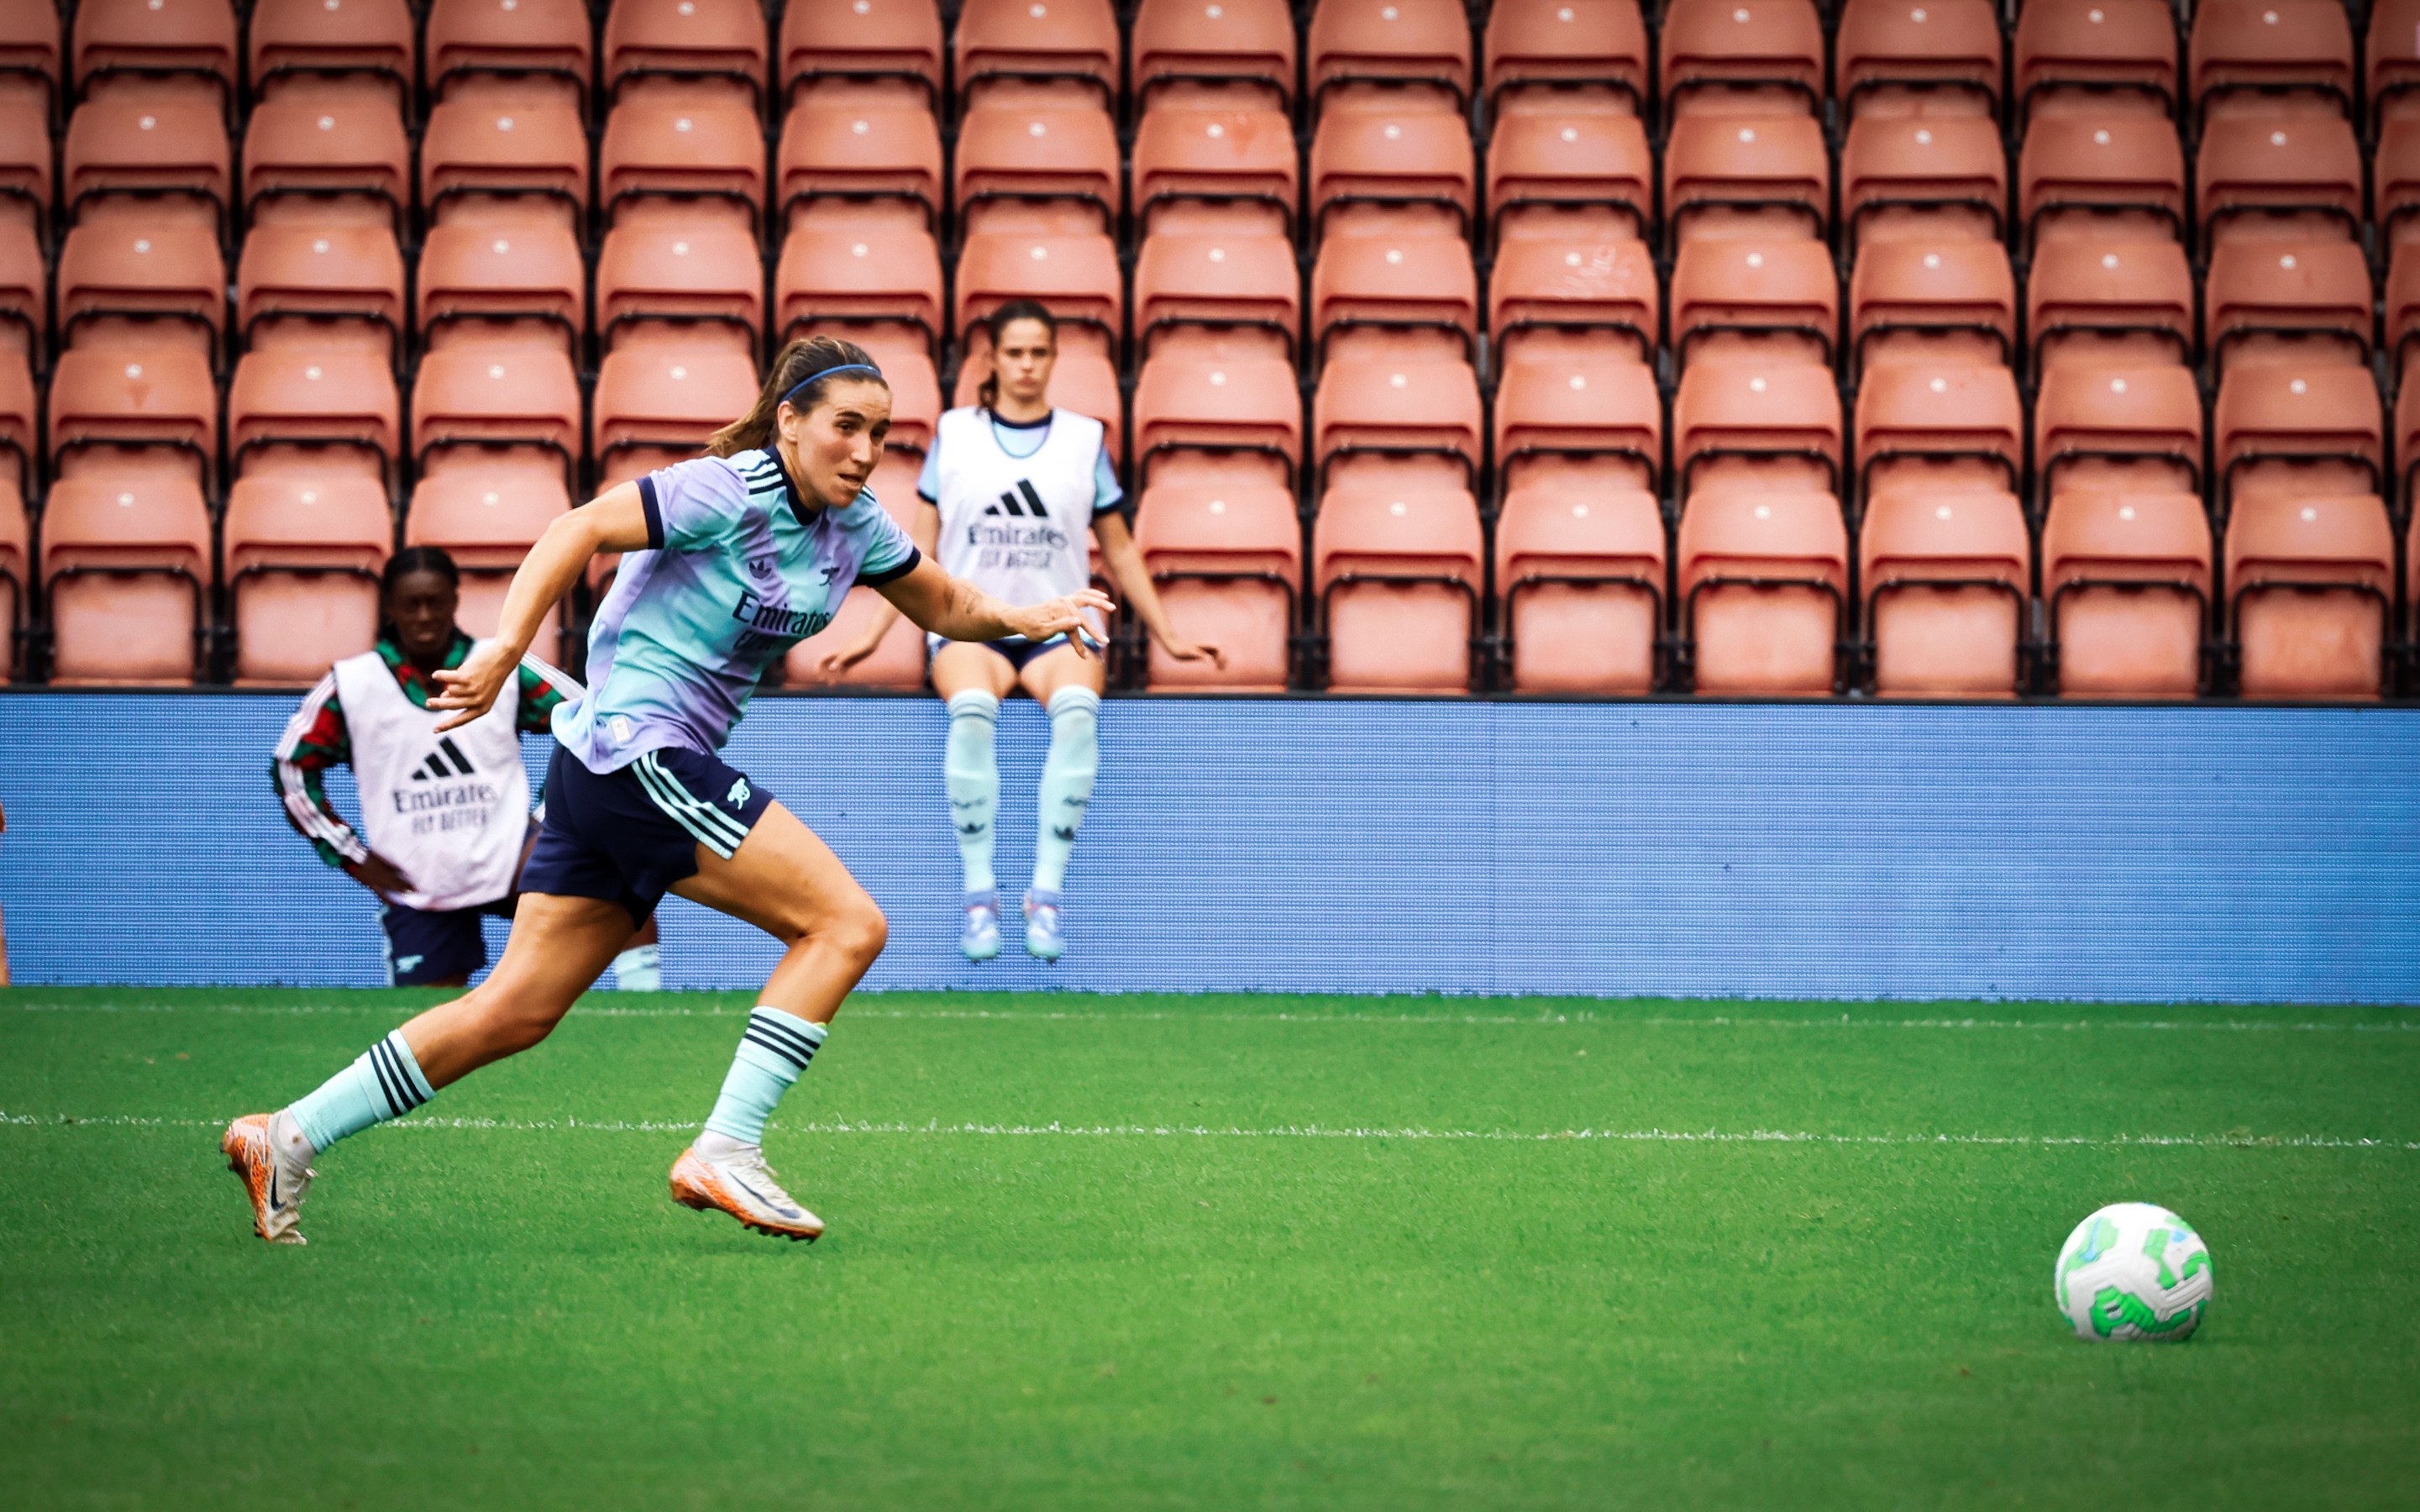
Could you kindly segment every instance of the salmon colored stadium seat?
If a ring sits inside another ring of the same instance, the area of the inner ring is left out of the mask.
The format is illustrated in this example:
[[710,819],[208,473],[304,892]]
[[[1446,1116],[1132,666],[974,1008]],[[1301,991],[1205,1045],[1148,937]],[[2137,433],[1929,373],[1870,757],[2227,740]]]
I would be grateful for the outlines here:
[[1643,361],[1652,356],[1659,324],[1660,294],[1652,253],[1644,242],[1630,239],[1564,241],[1523,238],[1505,241],[1497,250],[1489,283],[1489,327],[1497,351],[1509,364],[1528,347],[1559,345],[1565,338],[1598,340],[1609,333],[1623,336]]
[[[394,235],[380,226],[256,226],[246,238],[237,272],[237,322],[247,345],[257,349],[300,345],[319,348],[345,341],[362,346],[391,364],[401,354],[406,320],[404,263]],[[425,309],[432,273],[427,251],[439,241],[434,233],[424,247],[420,272]]]
[[416,321],[423,342],[430,348],[523,340],[574,353],[587,329],[584,267],[577,242],[564,225],[543,221],[516,226],[450,225],[431,227],[424,243],[418,268]]
[[1274,479],[1291,484],[1302,460],[1301,410],[1290,363],[1265,355],[1215,357],[1184,352],[1157,357],[1144,364],[1133,401],[1139,479],[1147,484],[1154,463],[1167,453],[1181,451],[1241,452],[1264,460]]
[[786,341],[799,334],[803,326],[829,321],[895,323],[912,327],[928,358],[938,352],[945,317],[941,267],[933,236],[921,230],[890,228],[822,228],[808,225],[793,230],[785,240],[775,279],[776,317]]
[[230,489],[223,534],[230,624],[236,635],[234,679],[240,684],[309,684],[323,673],[330,660],[369,649],[376,640],[380,611],[380,575],[389,556],[395,523],[385,490],[377,479],[358,474],[278,470],[240,478]]
[[1281,237],[1264,234],[1161,233],[1144,238],[1139,254],[1134,283],[1136,336],[1146,358],[1158,336],[1179,326],[1207,326],[1230,340],[1249,333],[1273,354],[1292,358],[1300,329],[1300,287],[1292,246]]
[[1296,72],[1296,45],[1291,8],[1280,0],[1143,0],[1133,18],[1130,44],[1130,89],[1139,106],[1150,107],[1156,92],[1172,87],[1183,89],[1208,81],[1248,83],[1267,102],[1282,109],[1291,102]]
[[1741,358],[1696,363],[1682,375],[1672,408],[1672,460],[1679,473],[1677,493],[1685,500],[1696,490],[1721,485],[1794,492],[1823,491],[1834,498],[1837,514],[1845,446],[1839,397],[1829,368],[1804,360]]
[[2363,54],[2366,70],[2365,96],[2368,103],[2373,137],[2381,121],[2420,116],[2420,102],[2413,101],[2413,92],[2420,87],[2420,0],[2375,0],[2368,8],[2367,32]]
[[[924,687],[927,658],[924,632],[904,616],[897,617],[872,655],[835,678],[827,678],[817,663],[825,653],[852,645],[884,602],[876,589],[860,585],[851,586],[827,629],[792,646],[783,664],[783,680],[792,687],[811,687],[828,682],[851,687],[912,693]],[[912,529],[920,502],[915,491],[917,462],[902,454],[886,454],[869,485],[887,512],[904,529]]]
[[665,100],[636,95],[612,109],[598,152],[597,191],[609,222],[618,224],[636,218],[664,220],[686,226],[706,215],[755,231],[766,207],[767,183],[762,129],[755,112],[747,105],[720,100]]
[[1666,242],[1674,243],[1693,235],[1774,240],[1803,236],[1823,237],[1829,224],[1831,169],[1821,125],[1810,117],[1730,117],[1691,113],[1675,120],[1663,161]]
[[1044,302],[1062,323],[1062,351],[1080,349],[1113,357],[1124,317],[1123,280],[1112,243],[1108,236],[1049,236],[978,231],[966,236],[957,265],[954,317],[957,329],[972,340],[979,335],[970,328],[992,309],[1013,299],[1031,298]]
[[661,85],[678,86],[697,100],[722,91],[760,110],[769,81],[769,58],[765,12],[758,0],[613,0],[603,31],[603,83],[608,99]]
[[1134,208],[1139,223],[1153,235],[1177,231],[1254,232],[1282,236],[1290,233],[1299,185],[1292,126],[1283,113],[1254,101],[1204,103],[1169,101],[1144,113],[1134,141],[1132,171]]
[[551,470],[567,491],[582,444],[579,382],[567,354],[556,348],[518,345],[450,348],[427,352],[420,362],[411,400],[411,453],[428,468],[431,452],[441,447],[462,451],[487,463],[481,453],[520,450],[542,453],[546,465],[533,469],[541,476]]
[[2165,235],[2181,241],[2185,225],[2185,177],[2182,150],[2172,124],[2164,117],[2071,117],[2039,116],[2026,131],[2019,160],[2020,220],[2027,244],[2062,236],[2132,241]]
[[522,224],[555,220],[578,235],[583,228],[589,201],[588,139],[577,108],[547,97],[515,101],[474,97],[444,100],[431,109],[421,137],[421,203],[431,223]]
[[480,99],[489,103],[553,101],[584,115],[594,61],[590,13],[585,0],[429,0],[422,57],[423,78],[432,98],[442,101]]
[[77,5],[71,35],[72,74],[78,95],[89,99],[123,90],[140,93],[148,89],[157,100],[160,86],[173,86],[218,109],[236,95],[239,64],[237,17],[226,0],[87,0]]
[[70,225],[104,212],[156,226],[163,216],[175,216],[224,235],[231,195],[230,146],[217,105],[179,99],[155,101],[136,95],[91,99],[77,107],[70,121],[64,146],[61,188],[65,218]]
[[954,37],[956,87],[970,106],[1001,81],[1070,82],[1106,105],[1114,104],[1120,86],[1121,39],[1116,16],[1109,0],[1050,0],[1047,5],[1020,0],[968,0],[959,11]]
[[2042,115],[2081,114],[2101,117],[2122,113],[2173,116],[2180,92],[2175,14],[2167,0],[2030,0],[2020,10],[2013,39],[2013,70],[2018,125]]
[[1813,0],[1670,0],[1665,10],[1659,43],[1659,74],[1666,118],[1695,113],[1727,117],[1801,113],[1819,116],[1824,90],[1823,27]]
[[1867,368],[1857,393],[1854,417],[1858,492],[1861,500],[1900,487],[1934,493],[1944,490],[2005,489],[2013,496],[2023,478],[2024,420],[2013,373],[2003,365],[1959,366],[1912,361],[1877,364]]
[[2044,369],[2034,403],[2034,467],[2038,504],[2068,488],[2133,492],[2200,489],[2204,420],[2198,389],[2191,371],[2173,364],[2118,368],[2062,363]]
[[30,527],[22,495],[16,484],[0,480],[0,680],[16,680],[24,671],[21,648],[27,622],[32,569]]
[[1460,361],[1404,361],[1382,358],[1344,357],[1329,362],[1322,375],[1313,403],[1313,453],[1322,478],[1350,475],[1416,473],[1424,477],[1446,478],[1467,489],[1476,476],[1483,447],[1483,426],[1475,372]]
[[1506,117],[1495,126],[1487,158],[1487,196],[1492,238],[1527,235],[1620,234],[1646,238],[1653,226],[1653,165],[1642,121],[1635,116],[1607,114],[1562,117],[1526,113]]
[[185,684],[197,680],[213,583],[210,520],[202,491],[191,479],[161,472],[101,473],[58,480],[48,492],[42,517],[41,569],[53,642],[52,681],[54,685]]
[[1471,685],[1485,567],[1480,518],[1469,492],[1451,487],[1374,480],[1336,486],[1325,493],[1313,526],[1312,587],[1327,648],[1327,688],[1340,693],[1460,693]]
[[2359,363],[2366,370],[2369,358],[2373,304],[2367,261],[2358,243],[2324,241],[2317,243],[2223,242],[2213,249],[2204,287],[2204,347],[2222,374],[2233,365],[2273,361]]
[[[473,636],[494,635],[513,573],[550,523],[571,507],[571,498],[561,478],[545,471],[486,468],[447,470],[424,475],[414,491],[405,521],[404,546],[434,546],[448,552],[461,571],[458,622]],[[559,631],[564,620],[559,607],[553,620]]]
[[48,105],[37,93],[0,93],[0,218],[23,223],[36,231],[46,231],[51,222],[54,195],[53,148]]
[[1473,82],[1469,17],[1458,0],[1328,0],[1315,8],[1307,32],[1305,64],[1315,114],[1322,114],[1333,94],[1353,108],[1449,108],[1458,113],[1468,98]]
[[60,101],[63,73],[62,32],[59,15],[54,7],[46,4],[26,4],[9,8],[0,15],[0,96],[26,100],[47,113]]
[[2385,421],[2373,376],[2368,369],[2324,363],[2239,366],[2226,374],[2211,419],[2218,483],[2216,501],[2222,521],[2257,497],[2383,493]]
[[2161,239],[2137,242],[2049,242],[2036,250],[2027,284],[2027,327],[2038,366],[2071,360],[2133,366],[2163,361],[2193,362],[2197,353],[2194,277],[2181,244]]
[[2177,491],[2124,492],[2074,489],[2062,491],[2051,504],[2041,538],[2041,584],[2049,662],[2062,697],[2190,698],[2200,689],[2213,566],[2213,543],[2204,506],[2196,494]]
[[1108,111],[1089,104],[1035,103],[997,96],[966,111],[959,127],[953,188],[960,217],[969,230],[1028,229],[1063,235],[1113,232],[1121,207],[1119,148]]
[[225,261],[216,237],[201,227],[171,223],[142,232],[127,222],[112,221],[71,228],[62,244],[55,282],[62,346],[139,348],[185,342],[217,360],[223,340],[226,281]]
[[1835,54],[1834,90],[1851,119],[1896,116],[1939,117],[1955,114],[1997,118],[2002,74],[2002,52],[1997,9],[1989,0],[1850,0],[1841,9]]
[[795,226],[799,209],[818,198],[874,202],[907,211],[909,222],[931,232],[945,202],[941,142],[935,117],[921,105],[811,97],[791,110],[783,126],[777,156],[777,179],[783,220]]
[[408,106],[417,75],[415,21],[408,0],[255,0],[250,15],[247,43],[247,77],[256,99],[266,101],[295,92],[324,98],[334,94],[376,96],[400,107]]
[[129,461],[118,449],[138,448],[154,453],[152,461],[208,489],[215,479],[218,452],[218,397],[208,357],[194,346],[169,344],[144,350],[88,349],[61,351],[53,368],[49,389],[48,448],[55,474],[99,472]]
[[1838,287],[1828,248],[1814,241],[1723,241],[1687,242],[1676,257],[1671,277],[1670,330],[1676,363],[1683,367],[1694,358],[1750,355],[1831,364],[1838,323]]
[[782,82],[795,106],[823,88],[893,90],[905,83],[900,104],[918,98],[928,111],[939,101],[942,78],[943,30],[935,0],[788,0],[782,12],[778,43]]
[[1917,241],[1874,242],[1860,250],[1850,281],[1850,371],[1854,376],[1869,364],[1892,359],[1967,364],[2012,363],[2016,352],[2016,295],[2013,273],[2005,248],[1997,242],[1960,239],[1936,242]]
[[1143,485],[1135,522],[1135,541],[1172,621],[1187,637],[1220,646],[1228,664],[1174,662],[1154,642],[1147,663],[1148,685],[1156,692],[1210,688],[1238,692],[1281,693],[1289,684],[1291,642],[1302,576],[1300,523],[1291,490],[1247,476],[1156,481]]
[[1841,211],[1852,253],[1866,242],[1914,238],[1931,242],[1957,236],[1996,241],[2003,236],[2008,196],[2006,159],[1997,124],[1986,117],[1887,117],[1869,116],[1851,123],[1840,161]]
[[2226,115],[2274,116],[2282,107],[2304,114],[2326,112],[2349,117],[2352,115],[2356,82],[2352,36],[2346,8],[2336,0],[2200,0],[2195,12],[2189,45],[2190,86],[2198,118],[2212,120]]
[[1684,505],[1676,540],[1682,637],[1688,649],[1696,693],[1731,695],[1828,695],[1836,690],[1849,583],[1849,544],[1838,500],[1826,492],[1717,487],[1700,491]]
[[21,496],[33,482],[38,471],[36,464],[43,453],[39,439],[38,393],[28,363],[22,352],[0,348],[0,481],[19,489]]
[[1639,0],[1564,0],[1557,5],[1496,5],[1490,11],[1484,40],[1483,86],[1490,117],[1498,120],[1531,110],[1561,115],[1577,107],[1620,109],[1642,115],[1649,92],[1651,57]]
[[2392,359],[2391,371],[2397,388],[2404,386],[2404,375],[2409,371],[2413,342],[2420,337],[2420,257],[2398,246],[2391,262],[2384,290],[2385,335]]
[[2311,241],[2338,236],[2358,242],[2365,206],[2362,154],[2350,122],[2334,115],[2317,117],[2226,117],[2210,120],[2202,134],[2197,162],[2196,208],[2206,236],[2222,242],[2246,238]]
[[271,465],[301,460],[323,471],[346,467],[378,478],[390,473],[401,449],[399,397],[389,364],[360,347],[340,345],[319,350],[299,347],[252,351],[240,359],[227,395],[227,439],[231,472],[240,477]]
[[711,221],[685,227],[665,223],[617,226],[604,238],[597,271],[597,321],[601,341],[608,350],[634,339],[651,339],[669,323],[681,341],[722,344],[751,359],[761,344],[764,325],[763,268],[753,238],[740,228]]
[[1644,364],[1601,349],[1517,363],[1504,370],[1493,408],[1493,443],[1499,487],[1509,492],[1532,478],[1552,479],[1570,489],[1592,483],[1622,491],[1654,489],[1661,475],[1663,418],[1652,370]]
[[411,204],[411,151],[399,113],[392,102],[373,96],[333,99],[291,95],[255,105],[244,142],[243,202],[254,223],[374,224],[401,230]]
[[752,407],[760,383],[752,356],[713,345],[684,347],[664,343],[651,343],[611,351],[600,366],[595,397],[592,447],[603,487],[701,453],[713,432]]
[[1503,661],[1514,692],[1644,694],[1657,683],[1668,553],[1659,501],[1646,491],[1596,487],[1574,488],[1544,480],[1514,487],[1507,495],[1495,526],[1495,577]]
[[51,281],[41,244],[31,224],[0,218],[0,348],[12,349],[33,362],[39,362],[48,349],[48,310]]
[[2382,124],[2372,162],[2373,179],[2371,211],[2381,241],[2397,246],[2420,240],[2420,222],[2412,219],[2420,210],[2420,110],[2413,115],[2390,117]]
[[1859,541],[1859,575],[1867,639],[1873,651],[1872,691],[1878,695],[1902,697],[2008,697],[2021,691],[2020,646],[2029,618],[2032,553],[2024,514],[2015,492],[1988,489],[1943,489],[1901,484],[1880,491],[1865,506]]
[[[1372,211],[1394,218],[1413,210],[1466,235],[1474,207],[1476,161],[1465,120],[1443,113],[1373,109],[1332,112],[1321,120],[1309,157],[1311,210],[1315,241],[1334,218],[1340,225],[1368,219]],[[1387,229],[1403,223],[1390,217]]]
[[2229,639],[2237,648],[2241,693],[2247,697],[2377,698],[2382,691],[2395,573],[2393,531],[2382,501],[2371,495],[2279,495],[2243,501],[2228,522],[2224,541]]
[[1459,238],[1438,235],[1332,237],[1320,247],[1311,284],[1311,333],[1315,366],[1332,355],[1386,353],[1471,360],[1476,346],[1480,293],[1468,245]]

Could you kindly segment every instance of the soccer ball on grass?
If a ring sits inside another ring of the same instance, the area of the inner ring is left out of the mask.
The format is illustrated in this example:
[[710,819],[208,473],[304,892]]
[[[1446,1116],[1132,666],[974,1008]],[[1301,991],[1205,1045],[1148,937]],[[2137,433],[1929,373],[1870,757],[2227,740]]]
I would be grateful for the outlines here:
[[2058,1256],[2055,1275],[2055,1301],[2080,1336],[2086,1340],[2178,1342],[2190,1337],[2203,1317],[2213,1289],[2211,1259],[2205,1243],[2183,1219],[2158,1205],[2121,1203],[2104,1207],[2085,1219],[2069,1237]]

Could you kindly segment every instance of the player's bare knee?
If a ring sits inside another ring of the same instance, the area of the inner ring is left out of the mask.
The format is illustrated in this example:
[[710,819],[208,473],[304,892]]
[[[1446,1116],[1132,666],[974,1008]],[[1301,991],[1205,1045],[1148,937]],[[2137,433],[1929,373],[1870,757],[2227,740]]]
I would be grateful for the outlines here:
[[861,895],[850,906],[837,913],[821,932],[830,943],[861,966],[869,965],[879,956],[888,942],[888,919],[871,897]]

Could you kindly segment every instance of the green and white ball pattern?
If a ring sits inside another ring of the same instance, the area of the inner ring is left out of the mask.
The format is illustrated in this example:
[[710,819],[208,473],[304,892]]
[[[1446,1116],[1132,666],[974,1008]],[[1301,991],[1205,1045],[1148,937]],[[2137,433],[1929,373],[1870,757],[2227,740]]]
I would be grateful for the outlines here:
[[2055,1272],[2055,1301],[2078,1333],[2085,1340],[2177,1342],[2189,1338],[2201,1321],[2212,1293],[2211,1263],[2206,1244],[2183,1219],[2158,1205],[2122,1202],[2100,1208],[2077,1226],[2061,1249]]

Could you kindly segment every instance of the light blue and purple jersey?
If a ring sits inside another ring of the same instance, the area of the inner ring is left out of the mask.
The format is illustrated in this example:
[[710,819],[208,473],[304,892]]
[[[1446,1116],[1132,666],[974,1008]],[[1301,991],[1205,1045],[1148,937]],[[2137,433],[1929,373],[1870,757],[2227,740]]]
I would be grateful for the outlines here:
[[592,772],[611,773],[649,751],[673,746],[712,755],[725,743],[768,664],[799,641],[826,628],[852,584],[880,585],[908,574],[920,561],[919,550],[866,490],[844,509],[804,507],[777,459],[763,449],[724,458],[704,458],[678,463],[638,480],[648,526],[649,549],[623,555],[615,582],[591,626],[586,695],[557,707],[551,724],[557,740]]

